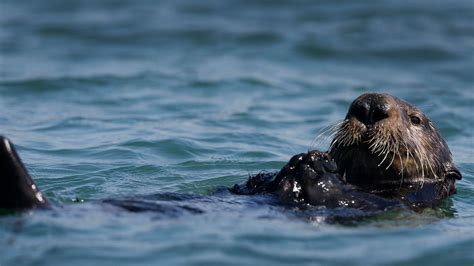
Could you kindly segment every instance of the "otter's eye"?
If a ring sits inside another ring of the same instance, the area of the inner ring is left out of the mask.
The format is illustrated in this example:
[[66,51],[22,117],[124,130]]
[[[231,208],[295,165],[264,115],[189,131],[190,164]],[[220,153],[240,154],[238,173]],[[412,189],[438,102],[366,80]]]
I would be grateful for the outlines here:
[[413,124],[418,125],[421,123],[421,119],[417,116],[414,115],[410,116],[410,120]]

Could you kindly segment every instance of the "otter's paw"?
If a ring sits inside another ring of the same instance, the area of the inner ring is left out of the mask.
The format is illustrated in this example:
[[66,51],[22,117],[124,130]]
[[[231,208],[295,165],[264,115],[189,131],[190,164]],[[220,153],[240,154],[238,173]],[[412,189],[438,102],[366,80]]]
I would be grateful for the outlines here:
[[308,152],[304,161],[304,163],[311,167],[311,168],[319,174],[322,174],[327,172],[330,173],[337,173],[337,166],[335,162],[330,156],[328,153],[322,152],[315,150]]

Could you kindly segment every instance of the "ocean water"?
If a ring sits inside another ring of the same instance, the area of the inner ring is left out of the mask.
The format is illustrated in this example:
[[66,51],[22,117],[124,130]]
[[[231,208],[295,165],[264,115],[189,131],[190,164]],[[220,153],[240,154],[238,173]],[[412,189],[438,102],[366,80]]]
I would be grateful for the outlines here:
[[[3,0],[0,4],[0,132],[13,141],[31,174],[55,207],[46,211],[33,211],[0,217],[0,265],[414,265],[474,265],[474,159],[473,148],[474,114],[474,1],[183,1],[63,1],[59,0],[31,1]],[[277,171],[294,154],[313,148],[325,149],[325,141],[311,144],[320,130],[344,117],[350,103],[356,96],[369,91],[386,92],[407,100],[420,108],[433,120],[448,143],[464,179],[457,183],[458,193],[436,208],[417,213],[392,213],[350,225],[332,224],[320,219],[307,219],[297,211],[277,206],[265,198],[240,197],[216,191],[218,187],[233,185],[262,170]],[[175,207],[194,200],[196,208],[173,212],[126,212],[101,201],[141,195],[161,195],[158,201]]]

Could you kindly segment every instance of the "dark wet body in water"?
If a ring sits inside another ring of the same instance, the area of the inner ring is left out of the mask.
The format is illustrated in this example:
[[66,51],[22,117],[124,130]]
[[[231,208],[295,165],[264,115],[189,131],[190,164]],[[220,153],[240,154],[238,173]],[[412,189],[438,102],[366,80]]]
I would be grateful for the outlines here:
[[323,206],[327,208],[351,208],[371,212],[381,211],[396,208],[421,208],[435,205],[455,191],[453,190],[447,191],[443,188],[447,185],[454,189],[454,180],[436,183],[429,183],[422,186],[411,185],[397,189],[383,189],[365,190],[342,180],[335,163],[328,153],[316,151],[295,155],[280,172],[272,173],[262,173],[250,177],[246,184],[236,185],[230,189],[233,193],[245,195],[252,195],[264,193],[272,193],[276,195],[284,202],[288,204],[301,205]]

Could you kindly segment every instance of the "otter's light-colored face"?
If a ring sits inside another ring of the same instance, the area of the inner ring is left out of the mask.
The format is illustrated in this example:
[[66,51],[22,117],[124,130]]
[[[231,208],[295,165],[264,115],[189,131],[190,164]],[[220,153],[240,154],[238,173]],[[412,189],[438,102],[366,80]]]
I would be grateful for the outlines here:
[[449,148],[432,123],[422,112],[408,103],[390,95],[374,93],[368,93],[360,96],[352,103],[345,119],[337,129],[329,151],[337,163],[340,174],[350,183],[372,186],[381,184],[386,185],[401,185],[405,183],[418,183],[442,180],[448,176],[460,178],[460,174],[453,164]]

